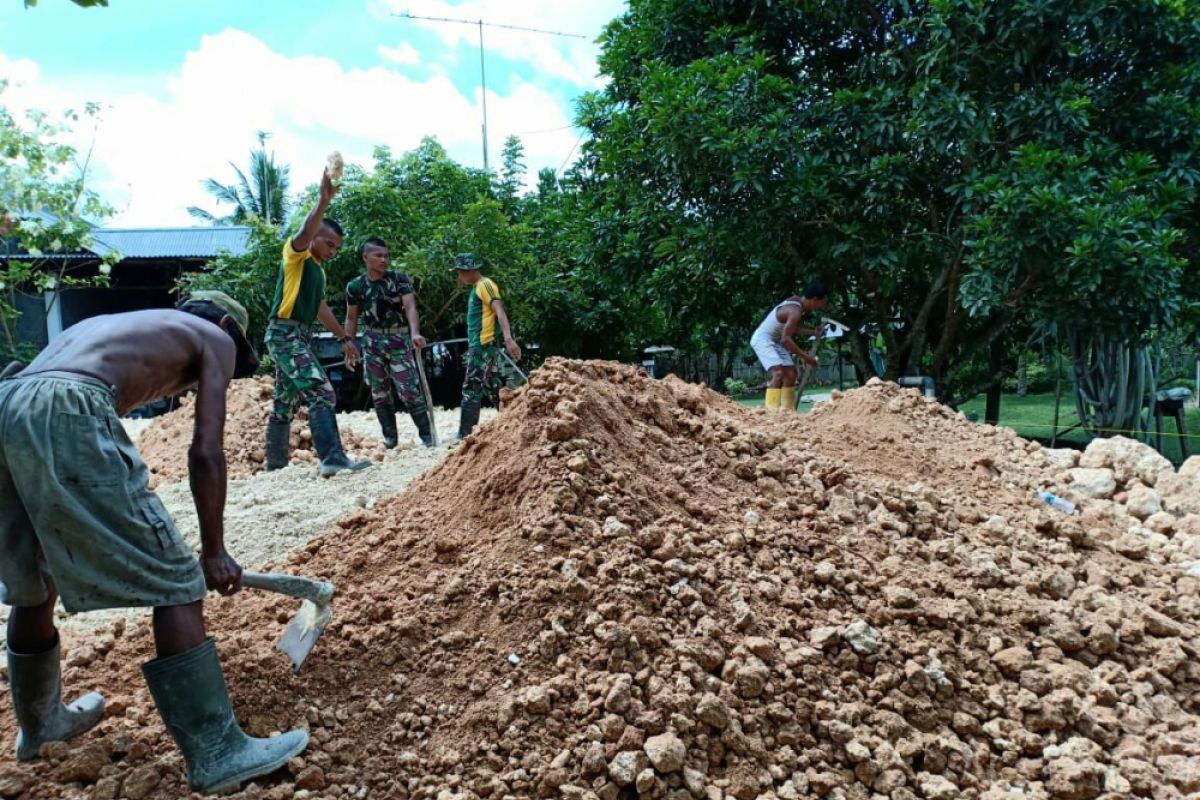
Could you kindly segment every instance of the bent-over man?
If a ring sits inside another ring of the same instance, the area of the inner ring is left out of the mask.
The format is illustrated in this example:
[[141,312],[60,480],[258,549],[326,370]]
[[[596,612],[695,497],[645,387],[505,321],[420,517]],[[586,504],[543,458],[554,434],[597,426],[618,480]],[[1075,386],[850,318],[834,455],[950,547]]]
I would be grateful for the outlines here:
[[[215,644],[205,631],[202,602],[208,588],[227,596],[240,590],[241,569],[225,550],[223,520],[226,491],[226,466],[223,442],[227,388],[232,378],[252,375],[259,362],[245,335],[249,322],[244,308],[220,292],[196,292],[177,310],[152,310],[95,317],[76,324],[59,336],[23,371],[0,382],[0,600],[12,607],[6,636],[10,692],[19,728],[17,759],[34,759],[45,742],[67,740],[88,730],[104,716],[104,700],[94,692],[65,705],[61,696],[59,635],[53,620],[57,597],[70,612],[129,607],[152,607],[156,659],[142,666],[144,676],[164,723],[183,753],[190,787],[201,792],[218,792],[281,767],[307,747],[307,733],[297,729],[269,739],[249,738],[236,723]],[[201,552],[199,562],[184,542],[161,501],[148,487],[148,470],[122,427],[119,417],[136,407],[195,388],[195,430],[188,454],[189,478],[200,524]]]
[[799,327],[803,316],[822,309],[827,305],[829,291],[823,283],[815,281],[806,286],[803,296],[791,296],[771,309],[753,334],[750,343],[764,368],[771,376],[765,396],[765,406],[769,409],[794,410],[796,405],[795,390],[797,374],[793,356],[802,360],[810,366],[817,366],[817,360],[805,352],[794,340],[795,335],[821,335],[821,329],[808,329]]

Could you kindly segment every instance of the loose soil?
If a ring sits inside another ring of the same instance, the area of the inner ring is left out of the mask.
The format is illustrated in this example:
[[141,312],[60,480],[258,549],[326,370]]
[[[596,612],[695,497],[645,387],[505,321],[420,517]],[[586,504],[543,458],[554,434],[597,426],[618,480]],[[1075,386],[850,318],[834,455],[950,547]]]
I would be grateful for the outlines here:
[[[268,376],[233,381],[227,391],[226,424],[224,433],[228,475],[232,478],[247,477],[265,470],[265,434],[273,396],[273,382]],[[183,398],[180,408],[173,412],[156,418],[138,436],[138,448],[151,473],[150,488],[186,479],[188,467],[187,451],[191,443],[194,421],[194,395]],[[307,420],[307,409],[301,407],[293,421],[289,449],[294,462],[317,463]],[[379,439],[364,438],[352,430],[340,430],[344,449],[352,456],[381,460],[384,449]]]
[[[875,382],[800,417],[743,408],[699,386],[648,379],[630,366],[551,359],[508,402],[504,411],[398,496],[353,513],[278,566],[336,583],[335,619],[299,676],[272,647],[295,604],[251,592],[209,602],[209,615],[241,722],[255,736],[303,725],[313,738],[304,757],[233,796],[248,798],[636,798],[759,800],[802,798],[1182,798],[1200,793],[1200,517],[1200,461],[1175,473],[1132,444],[1097,446],[1079,460],[1019,439],[1010,431],[973,424],[909,390]],[[51,745],[33,765],[0,764],[3,797],[184,797],[181,760],[157,716],[137,669],[154,652],[147,625],[116,625],[102,634],[68,641],[66,681],[70,691],[106,686],[111,714],[97,730],[68,745]],[[1079,515],[1063,515],[1035,498],[1047,488],[1079,502]],[[12,752],[12,715],[2,715],[0,745]]]

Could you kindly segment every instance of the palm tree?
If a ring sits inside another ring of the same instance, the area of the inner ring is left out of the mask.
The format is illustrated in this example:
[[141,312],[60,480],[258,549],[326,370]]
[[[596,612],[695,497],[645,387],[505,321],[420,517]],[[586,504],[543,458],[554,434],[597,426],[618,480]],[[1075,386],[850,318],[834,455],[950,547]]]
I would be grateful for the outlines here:
[[237,178],[236,183],[224,184],[211,178],[204,182],[205,189],[220,203],[234,206],[233,212],[224,216],[218,216],[204,209],[195,206],[187,208],[191,215],[214,225],[243,224],[253,215],[269,223],[281,224],[285,222],[290,206],[288,195],[290,180],[290,167],[276,164],[274,153],[267,154],[264,141],[270,136],[265,132],[259,132],[258,136],[260,147],[251,153],[249,176],[230,161]]

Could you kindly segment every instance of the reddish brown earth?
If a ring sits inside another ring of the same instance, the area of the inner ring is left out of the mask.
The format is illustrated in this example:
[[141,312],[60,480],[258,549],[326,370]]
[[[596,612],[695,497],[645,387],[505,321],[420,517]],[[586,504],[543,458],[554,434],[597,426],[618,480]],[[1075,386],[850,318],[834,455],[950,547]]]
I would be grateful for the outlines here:
[[[1200,578],[1184,559],[1198,539],[1200,517],[1185,510],[1187,472],[1160,476],[1175,491],[1157,519],[1131,516],[1132,498],[1159,478],[1111,463],[1114,489],[1080,501],[1083,514],[1069,517],[1040,504],[1034,491],[1082,480],[1061,458],[1006,431],[975,425],[910,391],[876,382],[802,417],[745,409],[699,386],[648,379],[628,366],[552,359],[507,403],[504,411],[402,494],[356,515],[289,557],[283,569],[331,580],[339,587],[334,621],[298,677],[272,647],[294,605],[249,591],[207,604],[239,716],[257,736],[301,724],[313,733],[304,758],[234,796],[249,798],[699,798],[749,800],[801,798],[1179,798],[1200,792]],[[68,690],[104,687],[112,713],[99,729],[25,767],[0,761],[0,796],[30,798],[186,797],[180,762],[137,671],[154,650],[145,625],[68,643]],[[14,721],[0,714],[0,747],[11,753]]]
[[[227,394],[225,439],[228,476],[232,478],[244,478],[264,470],[266,423],[271,412],[273,393],[273,381],[266,377],[233,380]],[[194,423],[194,396],[183,398],[180,409],[157,418],[138,438],[137,446],[151,473],[150,488],[186,479],[188,467],[187,451],[191,443]],[[294,461],[316,464],[310,432],[307,425],[307,410],[300,408],[292,425],[290,453]],[[340,433],[347,453],[364,455],[379,460],[383,452],[380,442],[363,438],[352,431],[343,429]]]

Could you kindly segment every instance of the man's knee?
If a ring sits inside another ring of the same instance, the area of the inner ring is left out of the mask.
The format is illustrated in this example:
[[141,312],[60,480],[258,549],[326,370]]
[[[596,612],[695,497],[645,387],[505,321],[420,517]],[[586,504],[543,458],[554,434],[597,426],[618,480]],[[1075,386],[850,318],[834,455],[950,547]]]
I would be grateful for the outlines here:
[[311,393],[307,404],[310,412],[323,408],[333,410],[336,404],[336,397],[332,388]]

